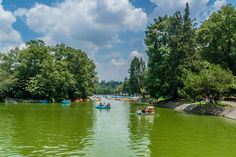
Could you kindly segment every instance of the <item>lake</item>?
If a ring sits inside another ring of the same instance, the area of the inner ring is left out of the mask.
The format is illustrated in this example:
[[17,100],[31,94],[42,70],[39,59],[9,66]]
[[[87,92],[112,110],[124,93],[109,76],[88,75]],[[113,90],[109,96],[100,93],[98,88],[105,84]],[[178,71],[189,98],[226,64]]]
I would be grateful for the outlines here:
[[236,121],[214,116],[201,116],[177,112],[169,109],[156,108],[156,115],[142,116],[136,115],[135,112],[139,105],[121,101],[110,101],[112,108],[109,110],[103,110],[95,109],[96,102],[92,102],[72,104],[68,106],[59,104],[0,104],[0,156],[35,156],[77,156],[100,157],[134,157],[138,156],[143,157],[216,157],[230,157],[236,156]]

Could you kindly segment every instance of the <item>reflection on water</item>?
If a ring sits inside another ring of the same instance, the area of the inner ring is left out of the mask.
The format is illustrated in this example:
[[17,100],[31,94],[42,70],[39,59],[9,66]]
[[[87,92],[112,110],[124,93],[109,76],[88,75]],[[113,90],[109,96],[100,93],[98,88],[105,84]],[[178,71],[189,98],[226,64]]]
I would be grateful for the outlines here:
[[187,157],[191,156],[198,157],[217,157],[226,156],[228,157],[236,155],[236,122],[234,121],[218,117],[208,116],[199,116],[188,114],[180,113],[167,109],[158,109],[155,115],[140,116],[134,113],[139,106],[135,104],[131,104],[120,101],[110,101],[112,106],[110,110],[103,110],[95,109],[95,103],[86,103],[72,104],[68,106],[63,106],[59,104],[49,104],[45,105],[35,104],[0,104],[0,156],[62,156],[117,157],[131,157],[142,156],[146,157],[150,156],[157,157]]
[[138,115],[138,116],[134,114],[130,114],[130,118],[132,122],[129,126],[130,130],[130,139],[131,139],[129,148],[134,151],[137,156],[146,156],[150,154],[150,150],[148,146],[149,146],[150,142],[149,136],[149,132],[152,128],[152,125],[154,117],[153,115],[146,116],[142,116]]
[[91,145],[91,136],[93,133],[93,114],[91,111],[89,106],[84,105],[63,107],[58,104],[44,105],[44,106],[36,104],[21,104],[15,105],[1,106],[0,111],[0,126],[1,130],[0,135],[0,149],[1,155],[6,156],[19,155],[36,156],[42,156],[65,155],[75,155],[80,156],[85,155],[84,150]]
[[[117,101],[110,101],[111,105],[112,105],[111,109],[106,110],[96,109],[94,115],[95,113],[96,120],[94,128],[95,132],[93,139],[94,139],[94,144],[92,147],[91,156],[113,157],[118,156],[124,156],[131,155],[132,153],[129,149],[128,147],[129,135],[128,127],[129,123],[129,105],[123,104],[123,102]],[[94,107],[95,109],[95,104]]]

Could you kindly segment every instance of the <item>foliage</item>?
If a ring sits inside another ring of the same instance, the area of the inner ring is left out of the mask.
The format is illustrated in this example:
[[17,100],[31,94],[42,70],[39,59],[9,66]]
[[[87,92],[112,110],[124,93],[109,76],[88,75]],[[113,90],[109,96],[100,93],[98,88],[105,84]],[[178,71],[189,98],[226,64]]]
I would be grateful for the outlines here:
[[232,71],[235,76],[236,74],[236,9],[231,5],[229,4],[223,7],[219,11],[214,13],[203,23],[198,31],[197,36],[201,54],[203,57],[205,59],[211,63],[218,64],[222,66],[223,68],[228,69]]
[[145,92],[145,75],[146,69],[144,61],[143,61],[141,57],[140,59],[136,57],[135,56],[131,62],[129,72],[130,76],[129,81],[129,89],[131,94],[144,94]]
[[126,76],[125,78],[122,85],[122,93],[130,95],[130,91],[129,80]]
[[96,89],[96,94],[120,94],[118,93],[122,92],[122,82],[118,81],[114,81],[112,80],[107,82],[103,80],[101,82],[97,84]]
[[64,44],[57,45],[53,47],[46,46],[43,41],[39,40],[35,41],[35,40],[26,43],[27,48],[23,50],[15,49],[10,52],[5,54],[1,54],[0,63],[0,67],[2,75],[1,76],[2,83],[0,86],[2,93],[4,93],[4,97],[25,98],[41,98],[54,99],[58,100],[66,98],[72,99],[79,98],[85,98],[89,95],[92,95],[94,91],[96,79],[95,66],[92,60],[88,58],[86,54],[80,50],[65,46]]
[[209,67],[203,70],[198,74],[196,74],[189,72],[185,81],[184,82],[184,88],[181,90],[179,90],[180,95],[185,96],[183,97],[188,98],[194,100],[197,98],[203,98],[207,97],[210,98],[215,101],[219,100],[221,96],[225,94],[228,90],[228,89],[234,85],[234,77],[230,71],[227,71],[217,65],[210,65]]
[[146,33],[145,43],[147,47],[148,63],[148,73],[146,81],[146,87],[149,94],[155,98],[164,97],[174,98],[181,97],[188,99],[200,99],[206,96],[218,101],[223,96],[227,94],[228,96],[236,91],[234,83],[236,71],[236,11],[234,7],[229,4],[223,7],[219,11],[212,14],[208,19],[204,21],[200,28],[194,28],[195,25],[190,18],[190,10],[187,2],[185,10],[183,15],[178,11],[172,16],[159,17],[147,28]]
[[178,89],[183,87],[183,83],[184,71],[188,70],[193,71],[198,69],[198,63],[200,58],[197,54],[195,50],[196,46],[195,33],[195,29],[191,19],[190,18],[190,13],[189,8],[187,2],[185,11],[183,16],[180,12],[176,12],[173,16],[168,17],[166,16],[155,19],[154,23],[149,26],[146,32],[146,36],[145,41],[147,48],[147,54],[149,58],[148,67],[148,82],[147,87],[150,95],[157,98],[161,96],[170,97],[177,97],[177,93]]

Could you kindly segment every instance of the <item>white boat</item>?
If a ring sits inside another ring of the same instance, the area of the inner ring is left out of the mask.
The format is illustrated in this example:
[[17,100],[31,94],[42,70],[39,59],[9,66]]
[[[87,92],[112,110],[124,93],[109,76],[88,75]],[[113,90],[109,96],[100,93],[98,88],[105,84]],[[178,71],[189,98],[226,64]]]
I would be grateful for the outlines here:
[[154,115],[155,114],[154,107],[153,106],[149,106],[145,109],[150,111],[152,112],[145,111],[147,112],[144,112],[141,110],[140,109],[135,112],[139,115]]

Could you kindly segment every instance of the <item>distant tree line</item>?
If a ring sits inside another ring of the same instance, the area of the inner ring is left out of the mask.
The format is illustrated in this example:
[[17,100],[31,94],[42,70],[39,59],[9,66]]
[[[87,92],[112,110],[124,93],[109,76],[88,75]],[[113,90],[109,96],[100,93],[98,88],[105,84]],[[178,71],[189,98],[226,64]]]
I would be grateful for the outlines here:
[[225,96],[228,96],[236,94],[236,86],[235,82],[236,68],[236,8],[230,4],[223,6],[219,11],[215,12],[198,27],[190,17],[190,12],[188,2],[183,14],[178,11],[171,16],[158,17],[153,23],[149,25],[146,31],[145,43],[147,48],[146,51],[148,57],[147,70],[142,70],[145,64],[137,58],[134,58],[130,66],[130,77],[128,83],[129,90],[131,94],[135,93],[140,94],[145,93],[155,98],[163,97],[170,98],[183,98],[194,101],[207,97],[212,100],[216,101]]
[[113,80],[105,82],[107,81],[103,80],[102,81],[97,83],[96,88],[96,89],[95,93],[98,94],[120,94],[121,90],[121,88],[122,82],[120,81],[113,81]]
[[43,41],[39,40],[34,40],[26,43],[26,49],[20,50],[17,48],[12,50],[8,53],[0,53],[0,98],[3,99],[8,97],[13,98],[21,98],[26,99],[30,98],[39,99],[46,99],[55,100],[68,99],[85,98],[88,96],[93,94],[95,90],[95,83],[97,82],[95,69],[95,65],[92,60],[88,58],[86,53],[80,50],[69,47],[63,44],[58,45],[54,46],[47,46]]

